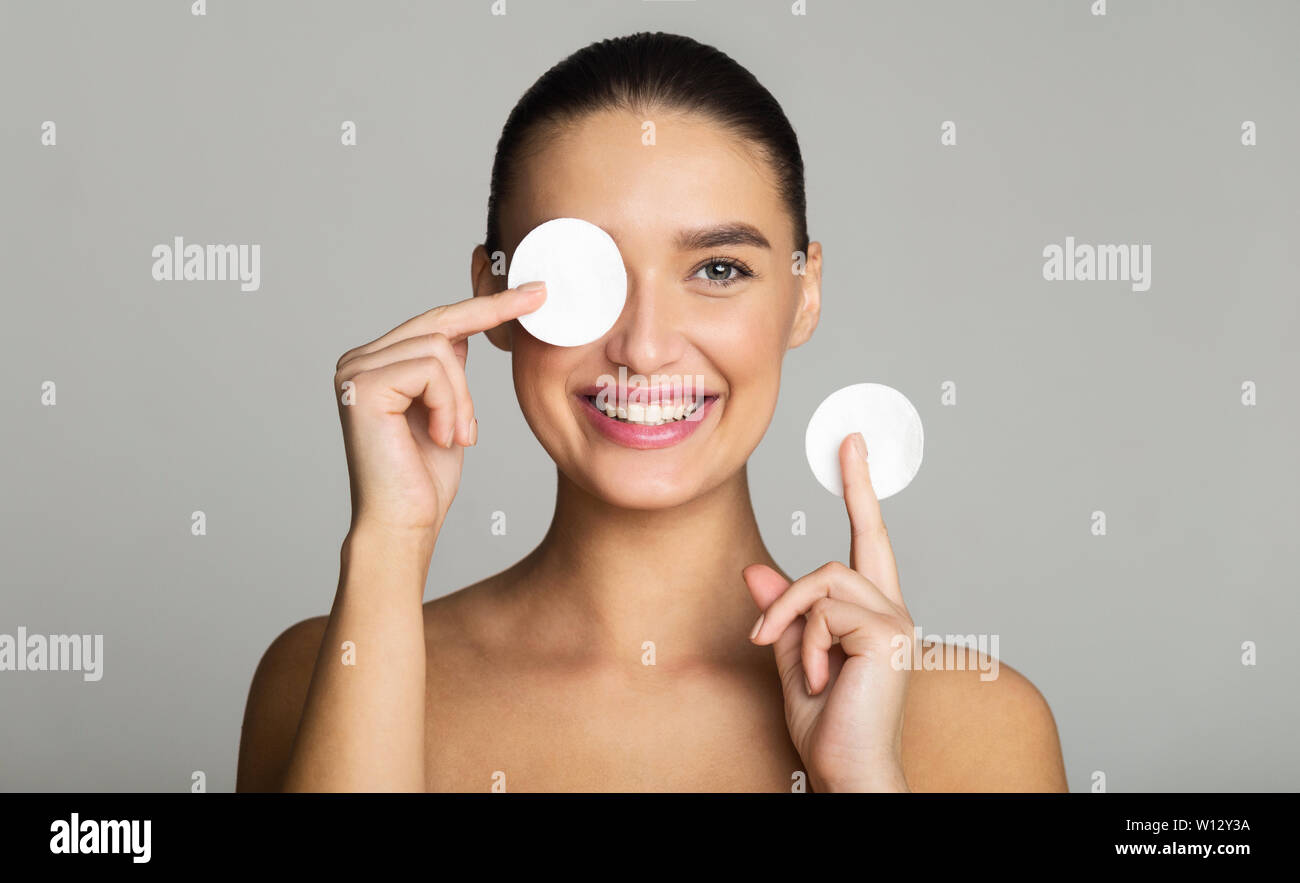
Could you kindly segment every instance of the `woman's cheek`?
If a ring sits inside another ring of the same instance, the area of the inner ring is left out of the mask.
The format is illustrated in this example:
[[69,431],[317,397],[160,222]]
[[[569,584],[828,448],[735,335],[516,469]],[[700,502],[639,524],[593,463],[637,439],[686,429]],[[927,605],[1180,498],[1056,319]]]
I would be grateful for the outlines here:
[[769,300],[755,297],[751,306],[728,317],[726,321],[716,322],[701,345],[705,353],[728,378],[729,383],[769,382],[773,377],[779,378],[779,368],[784,349],[783,345],[784,335],[787,331],[776,311],[771,309]]
[[571,374],[569,364],[576,354],[572,350],[545,345],[523,332],[515,336],[512,357],[512,372],[516,393],[527,422],[541,438],[551,432],[546,427],[563,425],[567,418],[568,406],[566,378]]
[[736,439],[746,438],[755,446],[766,432],[774,415],[779,395],[780,371],[784,351],[777,331],[768,322],[729,322],[725,328],[719,327],[706,344],[701,340],[701,348],[706,359],[720,373],[726,384],[728,399],[723,419]]

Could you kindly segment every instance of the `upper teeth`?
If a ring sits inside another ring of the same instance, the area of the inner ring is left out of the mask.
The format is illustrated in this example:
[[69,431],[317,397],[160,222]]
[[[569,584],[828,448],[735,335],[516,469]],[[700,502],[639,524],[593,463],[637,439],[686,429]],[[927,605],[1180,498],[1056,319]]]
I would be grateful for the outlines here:
[[611,403],[606,403],[604,411],[610,417],[644,425],[659,425],[688,417],[702,405],[702,401],[689,401],[691,402],[641,404],[637,403],[628,403],[626,407],[617,407]]

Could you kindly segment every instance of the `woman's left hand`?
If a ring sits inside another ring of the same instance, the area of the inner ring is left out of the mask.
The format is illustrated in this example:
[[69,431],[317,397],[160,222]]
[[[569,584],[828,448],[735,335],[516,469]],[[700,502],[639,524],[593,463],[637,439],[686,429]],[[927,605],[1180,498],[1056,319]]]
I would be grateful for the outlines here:
[[856,432],[842,440],[839,453],[851,534],[850,565],[834,561],[791,583],[769,566],[754,564],[742,571],[756,604],[763,610],[750,639],[756,644],[772,644],[784,694],[789,734],[805,765],[813,791],[908,791],[901,761],[902,721],[911,665],[899,663],[895,657],[912,658],[913,623],[902,597],[894,556],[869,474],[865,443]]

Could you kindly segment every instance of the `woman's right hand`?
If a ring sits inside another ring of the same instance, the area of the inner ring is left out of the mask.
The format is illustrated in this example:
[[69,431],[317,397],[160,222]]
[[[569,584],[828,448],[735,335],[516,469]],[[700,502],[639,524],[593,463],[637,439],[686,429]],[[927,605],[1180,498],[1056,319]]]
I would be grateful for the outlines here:
[[423,534],[432,545],[458,488],[463,464],[463,447],[477,442],[477,422],[465,372],[469,336],[536,310],[546,298],[543,283],[530,283],[521,287],[436,307],[402,324],[376,340],[346,352],[338,361],[334,384],[344,436],[352,499],[352,531],[369,524],[389,532]]

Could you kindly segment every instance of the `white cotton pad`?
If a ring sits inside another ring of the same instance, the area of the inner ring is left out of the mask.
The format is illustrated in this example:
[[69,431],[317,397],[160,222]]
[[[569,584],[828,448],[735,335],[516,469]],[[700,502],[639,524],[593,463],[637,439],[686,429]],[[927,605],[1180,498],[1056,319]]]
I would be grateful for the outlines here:
[[548,293],[541,307],[517,319],[535,338],[556,346],[578,346],[597,340],[612,328],[623,310],[627,293],[626,270],[617,245],[604,230],[588,222],[573,218],[559,218],[542,223],[527,234],[516,248],[509,267],[508,286],[512,288],[529,281],[544,281]]
[[843,497],[843,483],[838,452],[844,437],[854,432],[861,432],[866,442],[871,483],[878,499],[884,499],[900,491],[910,483],[920,469],[923,447],[922,422],[916,409],[902,393],[888,386],[875,383],[860,383],[839,389],[825,399],[810,418],[806,433],[806,456],[816,478],[828,490]]

